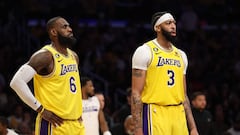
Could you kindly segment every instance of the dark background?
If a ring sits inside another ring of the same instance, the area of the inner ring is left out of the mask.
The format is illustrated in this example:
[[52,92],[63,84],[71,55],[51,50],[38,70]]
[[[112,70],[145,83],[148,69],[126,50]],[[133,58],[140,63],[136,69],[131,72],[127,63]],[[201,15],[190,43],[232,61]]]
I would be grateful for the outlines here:
[[[15,111],[19,106],[22,110],[19,117],[23,119],[24,112],[32,116],[37,115],[32,110],[23,103],[9,87],[10,80],[15,72],[23,63],[27,62],[30,56],[37,50],[49,42],[48,36],[45,29],[45,24],[48,19],[55,16],[62,16],[70,23],[78,42],[72,49],[77,52],[80,58],[80,67],[81,75],[86,75],[91,77],[94,81],[96,90],[104,92],[106,100],[106,112],[110,115],[126,102],[126,89],[131,86],[131,58],[134,51],[138,46],[151,39],[155,36],[150,24],[152,14],[157,11],[170,11],[174,16],[177,22],[178,42],[176,46],[185,51],[188,57],[189,62],[187,74],[188,92],[189,96],[196,91],[203,91],[207,96],[208,104],[207,108],[212,114],[215,121],[221,117],[224,123],[229,128],[239,111],[240,102],[239,97],[240,59],[240,34],[239,29],[240,1],[236,0],[161,0],[54,0],[1,0],[0,3],[0,102],[0,115],[10,118],[11,116],[16,115]],[[223,114],[219,117],[219,107]],[[29,125],[33,130],[32,119]]]

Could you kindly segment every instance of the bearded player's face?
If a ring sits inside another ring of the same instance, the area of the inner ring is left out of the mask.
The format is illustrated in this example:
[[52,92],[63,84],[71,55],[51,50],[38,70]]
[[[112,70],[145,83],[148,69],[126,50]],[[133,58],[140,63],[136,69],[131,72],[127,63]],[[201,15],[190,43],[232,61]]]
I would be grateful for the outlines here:
[[58,36],[59,43],[62,45],[66,46],[66,47],[74,45],[76,42],[76,38],[72,35],[74,34],[67,35],[69,36],[64,36],[60,33],[58,32],[57,36]]
[[177,39],[176,32],[167,31],[165,28],[161,27],[161,30],[162,34],[166,39],[167,40],[174,44],[176,43]]
[[73,33],[72,29],[69,24],[65,19],[61,18],[57,20],[54,26],[57,33],[56,32],[57,39],[61,46],[67,47],[71,46],[76,43],[76,39],[73,35]]

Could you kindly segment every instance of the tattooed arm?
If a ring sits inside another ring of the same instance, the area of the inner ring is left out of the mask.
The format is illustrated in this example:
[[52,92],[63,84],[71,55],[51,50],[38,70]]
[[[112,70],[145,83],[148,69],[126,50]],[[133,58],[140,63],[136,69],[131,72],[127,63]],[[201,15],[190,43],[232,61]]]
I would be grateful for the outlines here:
[[132,69],[132,97],[131,108],[131,112],[133,117],[133,121],[135,126],[135,135],[143,135],[142,126],[142,121],[141,114],[142,110],[141,93],[143,89],[145,83],[146,71],[144,70],[136,69]]
[[196,126],[193,115],[192,114],[191,108],[190,105],[189,99],[187,95],[186,80],[185,74],[184,76],[184,86],[185,100],[183,106],[184,104],[185,114],[186,112],[186,117],[188,124],[189,129],[190,131],[190,135],[198,135],[197,127]]

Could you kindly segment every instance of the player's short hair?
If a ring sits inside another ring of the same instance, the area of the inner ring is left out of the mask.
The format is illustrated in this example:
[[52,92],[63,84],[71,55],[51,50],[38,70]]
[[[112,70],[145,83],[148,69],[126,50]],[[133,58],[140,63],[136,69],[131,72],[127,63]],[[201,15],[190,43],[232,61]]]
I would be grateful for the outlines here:
[[90,81],[92,80],[90,78],[86,76],[82,76],[81,78],[80,76],[81,88],[85,86],[89,80]]
[[157,12],[152,15],[151,23],[152,29],[153,30],[154,30],[154,26],[157,20],[163,15],[170,12],[164,11],[162,11],[164,12]]
[[50,29],[53,28],[53,27],[55,23],[58,19],[63,18],[60,16],[56,16],[58,17],[54,17],[50,19],[49,19],[46,25],[46,29],[48,33]]

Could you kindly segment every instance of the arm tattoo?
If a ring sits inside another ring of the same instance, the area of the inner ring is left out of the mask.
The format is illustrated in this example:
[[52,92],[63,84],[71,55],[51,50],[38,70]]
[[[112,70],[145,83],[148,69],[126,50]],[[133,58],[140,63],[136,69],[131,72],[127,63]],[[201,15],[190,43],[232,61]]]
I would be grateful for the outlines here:
[[186,117],[190,130],[194,128],[196,128],[195,122],[193,117],[190,105],[190,103],[187,95],[185,98],[184,107],[186,115]]
[[139,70],[133,70],[133,71],[132,75],[136,77],[141,77],[142,76],[142,72]]
[[142,126],[142,121],[141,117],[142,105],[141,99],[139,94],[134,93],[132,96],[132,103],[131,108],[132,112],[133,120],[135,127],[135,129],[143,127]]

